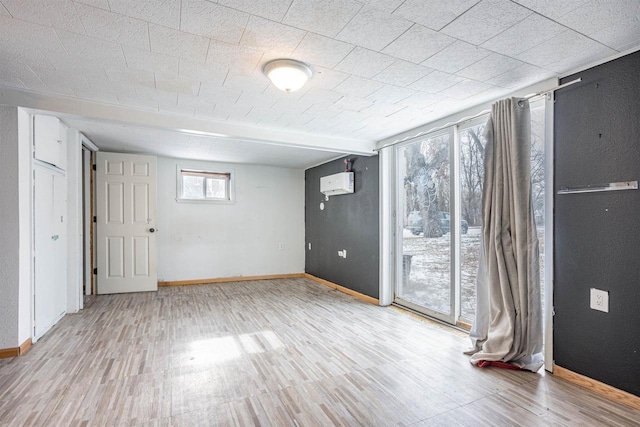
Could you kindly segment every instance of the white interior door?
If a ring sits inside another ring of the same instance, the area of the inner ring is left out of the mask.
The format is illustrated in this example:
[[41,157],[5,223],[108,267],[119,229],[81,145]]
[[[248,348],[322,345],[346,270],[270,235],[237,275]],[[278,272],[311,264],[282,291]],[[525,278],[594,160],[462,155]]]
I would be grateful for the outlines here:
[[66,182],[64,176],[59,172],[55,172],[37,166],[34,170],[34,245],[35,259],[34,264],[35,274],[34,297],[34,336],[36,340],[46,333],[66,312],[66,297],[67,293],[66,284],[66,229],[65,218],[66,196]]
[[114,153],[98,152],[96,166],[97,206],[97,294],[104,294],[150,291],[157,290],[156,206],[156,157],[150,156]]

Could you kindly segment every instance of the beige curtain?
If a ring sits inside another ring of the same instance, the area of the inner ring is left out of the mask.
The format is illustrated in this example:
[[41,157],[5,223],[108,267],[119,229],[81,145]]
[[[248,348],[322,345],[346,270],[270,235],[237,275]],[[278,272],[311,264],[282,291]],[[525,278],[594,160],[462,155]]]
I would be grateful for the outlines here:
[[484,160],[483,217],[482,241],[477,283],[477,299],[476,316],[471,333],[472,345],[470,361],[475,364],[481,361],[506,362],[521,368],[533,371],[539,370],[543,363],[542,346],[543,345],[538,241],[531,194],[530,169],[531,134],[529,102],[523,99],[511,98],[495,102],[485,130],[486,143]]

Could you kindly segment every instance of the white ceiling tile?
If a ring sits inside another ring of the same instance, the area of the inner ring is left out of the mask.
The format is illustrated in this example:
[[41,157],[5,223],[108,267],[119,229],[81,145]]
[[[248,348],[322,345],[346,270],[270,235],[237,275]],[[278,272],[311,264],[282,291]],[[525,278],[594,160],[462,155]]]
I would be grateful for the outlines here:
[[334,119],[343,124],[357,124],[370,117],[370,116],[364,113],[355,111],[343,111],[337,115]]
[[358,1],[352,0],[294,0],[282,21],[283,23],[330,37],[335,37],[340,31],[359,10],[363,6]]
[[115,82],[128,83],[133,85],[137,85],[151,87],[155,87],[155,76],[153,72],[133,69],[128,69],[123,71],[107,69],[105,71],[108,79]]
[[360,0],[361,2],[370,6],[386,12],[390,13],[396,10],[405,0]]
[[110,10],[113,12],[148,21],[148,22],[176,29],[179,29],[180,21],[180,6],[181,0],[144,0],[140,1],[124,0],[109,0]]
[[559,74],[564,74],[568,72],[575,71],[576,69],[595,62],[604,58],[609,58],[616,54],[616,51],[608,47],[593,41],[589,40],[590,47],[575,51],[563,58],[546,66],[547,70],[552,70]]
[[[84,77],[90,87],[97,90],[106,92],[123,94],[127,94],[131,96],[135,96],[135,84],[127,82],[114,81],[104,77],[95,76],[91,77]],[[152,89],[155,86],[151,86]]]
[[555,62],[560,61],[579,52],[596,46],[600,47],[600,44],[582,35],[570,30],[567,30],[559,35],[540,44],[516,56],[520,60],[543,68],[548,65]]
[[537,12],[542,15],[549,17],[555,20],[582,5],[589,0],[564,0],[560,1],[556,0],[514,0],[514,2]]
[[376,75],[395,62],[395,59],[389,56],[359,47],[357,47],[334,68],[335,70],[363,77],[370,78]]
[[82,75],[70,75],[70,72],[47,69],[40,69],[34,68],[33,71],[38,77],[40,82],[33,80],[24,83],[31,89],[51,92],[75,96],[75,90],[87,88],[90,87]]
[[433,94],[437,93],[451,86],[464,80],[465,78],[436,70],[430,74],[410,85],[409,88],[414,89]]
[[150,49],[148,27],[146,22],[93,7],[88,6],[78,3],[76,7],[79,16],[86,31],[89,36],[101,39],[124,44],[143,49]]
[[364,98],[384,86],[384,84],[382,83],[354,76],[350,76],[343,82],[334,89],[337,92],[349,95],[358,96]]
[[254,73],[250,74],[236,73],[229,72],[223,84],[223,87],[229,89],[238,89],[246,91],[261,93],[263,91],[269,86],[270,82],[262,73]]
[[431,56],[453,43],[455,39],[446,35],[442,34],[420,25],[415,25],[385,48],[381,52],[415,63],[421,63]]
[[346,73],[320,67],[316,67],[314,75],[307,85],[310,87],[317,87],[332,90],[347,79],[350,76]]
[[397,86],[406,86],[418,80],[434,70],[402,60],[399,60],[374,76],[374,80],[375,80]]
[[252,0],[218,0],[219,4],[223,5],[255,15],[276,21],[281,21],[285,14],[291,3],[291,0],[262,0],[258,1]]
[[292,55],[295,59],[314,65],[323,67],[332,68],[336,66],[347,54],[353,50],[354,46],[350,44],[339,41],[312,33],[307,33],[295,50]]
[[195,81],[186,79],[178,78],[170,78],[172,79],[165,78],[161,78],[156,80],[156,89],[162,91],[180,94],[194,95],[198,95],[201,84],[199,81]]
[[0,39],[0,57],[2,57],[2,61],[8,64],[14,62],[19,62],[30,67],[49,68],[54,68],[54,67],[48,57],[49,55],[44,54],[41,50],[31,47],[23,43],[16,43],[12,40],[6,40]]
[[443,28],[441,32],[476,45],[481,44],[515,24],[530,15],[531,11],[508,0],[483,0],[447,26]]
[[250,73],[256,70],[257,66],[263,55],[261,51],[249,48],[215,41],[211,39],[207,57],[207,64],[221,68],[230,68],[237,72]]
[[423,62],[422,65],[445,72],[454,73],[490,55],[491,51],[458,40]]
[[259,107],[254,107],[247,115],[247,119],[252,122],[256,124],[265,123],[273,123],[277,121],[283,114],[283,112],[275,110],[271,108]]
[[557,19],[557,21],[585,35],[591,36],[604,29],[617,25],[631,17],[640,15],[640,1],[636,0],[619,0],[615,1],[607,0],[591,0]]
[[41,85],[42,81],[38,78],[31,68],[22,63],[10,62],[0,62],[0,80],[3,84],[20,88],[27,88],[31,85]]
[[392,104],[384,102],[378,102],[362,110],[363,114],[372,115],[374,120],[380,120],[380,117],[386,117],[391,115],[407,107],[401,104]]
[[[215,98],[206,96],[196,96],[184,94],[178,94],[178,97],[176,107],[181,109],[188,110],[204,109],[208,108],[212,111],[216,104]],[[160,108],[167,105],[168,104],[160,104]]]
[[334,108],[341,111],[360,111],[365,109],[373,105],[375,101],[357,96],[348,95],[342,97],[336,102],[331,106]]
[[108,5],[108,0],[75,0],[73,1],[77,4],[81,3],[87,5],[100,8],[106,10],[110,10],[109,3]]
[[323,105],[329,105],[333,104],[344,96],[339,93],[324,89],[320,88],[312,88],[300,97],[301,100],[310,104]]
[[93,64],[98,64],[106,66],[120,66],[125,64],[123,52],[119,44],[60,30],[56,30],[57,35],[67,51],[72,55],[89,61]]
[[2,15],[6,16],[11,17],[11,15],[7,9],[0,2],[0,15]]
[[365,6],[356,15],[340,32],[336,38],[354,44],[378,51],[382,49],[406,31],[412,24],[412,22],[394,16],[389,13]]
[[257,95],[254,93],[247,91],[243,91],[242,93],[236,101],[235,104],[249,106],[254,106],[264,108],[272,108],[275,103],[279,101],[280,97],[279,95],[274,95],[270,93]]
[[57,36],[54,30],[46,26],[31,23],[15,19],[0,14],[0,39],[15,42],[18,46],[23,45],[42,50],[44,52],[66,52],[64,47]]
[[450,87],[438,93],[439,96],[460,100],[466,99],[477,94],[494,88],[493,85],[473,80],[465,80]]
[[2,3],[14,18],[53,27],[67,31],[85,34],[84,28],[80,22],[72,1],[70,0],[58,0],[54,1],[40,0],[3,0]]
[[157,103],[160,102],[167,104],[177,104],[177,100],[178,94],[141,86],[135,86],[136,97],[142,100],[155,101],[157,109]]
[[287,56],[294,51],[304,36],[305,32],[296,28],[285,25],[251,15],[239,45],[264,51],[271,52],[277,55]]
[[398,104],[412,107],[423,108],[428,106],[438,101],[440,97],[436,95],[422,92],[418,92],[398,102]]
[[149,27],[149,33],[152,52],[174,56],[194,62],[200,62],[204,63],[206,61],[209,44],[209,39],[204,37],[186,33],[173,29],[151,24]]
[[508,56],[514,56],[541,43],[558,35],[566,30],[565,27],[537,14],[533,14],[520,22],[482,44],[483,47]]
[[304,114],[308,115],[311,117],[326,119],[330,119],[334,117],[342,111],[331,106],[313,104],[312,106],[305,110]]
[[377,103],[381,102],[385,102],[391,104],[395,103],[404,99],[412,95],[417,91],[405,88],[391,85],[386,85],[375,92],[368,96],[367,98]]
[[486,81],[487,83],[505,88],[514,89],[521,87],[552,77],[556,73],[528,64],[523,64],[519,66]]
[[135,70],[141,70],[151,72],[157,75],[167,75],[172,76],[178,74],[178,63],[179,59],[176,57],[151,52],[127,46],[123,46],[123,49],[126,61],[128,67]]
[[[631,16],[615,25],[610,26],[592,34],[592,38],[593,38],[608,46],[621,52],[633,49],[638,46],[638,40],[640,40],[640,15]],[[620,31],[621,28],[625,28],[625,31]]]
[[194,63],[186,60],[180,59],[178,76],[184,80],[189,80],[197,82],[205,82],[213,84],[217,84],[221,86],[228,73],[228,68],[224,66],[219,66],[216,64],[206,64]]
[[468,78],[480,81],[484,81],[522,65],[521,61],[502,55],[493,52],[492,54],[458,72],[457,74]]
[[459,0],[437,1],[411,0],[406,0],[403,4],[394,11],[394,15],[401,16],[435,30],[439,30],[452,21],[458,16],[463,13],[476,4],[479,0]]
[[182,7],[180,29],[185,32],[192,33],[229,43],[237,44],[240,40],[249,18],[248,14],[204,0],[182,0]]

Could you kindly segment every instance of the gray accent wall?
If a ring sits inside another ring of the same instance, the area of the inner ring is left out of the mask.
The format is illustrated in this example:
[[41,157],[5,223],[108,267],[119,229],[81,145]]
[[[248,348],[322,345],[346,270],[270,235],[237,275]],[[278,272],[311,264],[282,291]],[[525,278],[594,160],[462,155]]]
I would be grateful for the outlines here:
[[[559,188],[612,182],[640,180],[640,51],[562,79],[561,84],[580,77],[583,81],[557,92],[555,106],[555,184],[554,319],[554,358],[557,365],[636,395],[640,395],[640,190],[562,195],[557,194]],[[609,291],[609,314],[590,309],[590,287]]]
[[[320,190],[320,177],[345,171],[344,158],[332,161],[305,171],[305,254],[305,272],[374,298],[379,298],[379,156],[345,156],[351,159],[355,190],[353,194],[331,196],[327,202]],[[347,250],[347,258],[338,257],[338,250]],[[320,209],[320,203],[324,203],[324,210]]]

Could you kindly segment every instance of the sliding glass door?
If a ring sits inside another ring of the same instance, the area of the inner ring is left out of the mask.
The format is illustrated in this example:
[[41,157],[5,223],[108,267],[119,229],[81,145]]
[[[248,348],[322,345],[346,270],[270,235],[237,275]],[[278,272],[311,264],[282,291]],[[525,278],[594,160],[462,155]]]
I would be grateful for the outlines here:
[[451,160],[453,151],[453,133],[449,131],[443,133],[435,134],[398,148],[396,153],[398,176],[398,237],[399,259],[401,263],[397,280],[396,302],[407,307],[420,311],[449,322],[453,321],[455,313],[455,289],[452,272],[453,262],[453,243],[451,226],[452,202]]
[[[474,321],[476,301],[476,280],[482,228],[482,199],[484,175],[484,150],[486,143],[484,134],[487,115],[395,146],[396,176],[396,274],[395,303],[450,323],[469,328]],[[544,100],[531,105],[532,150],[531,155],[531,182],[534,214],[538,228],[541,273],[544,265],[545,189]]]

